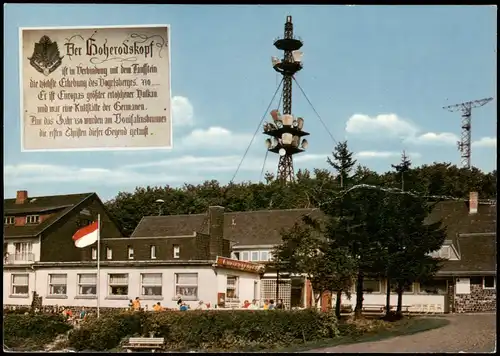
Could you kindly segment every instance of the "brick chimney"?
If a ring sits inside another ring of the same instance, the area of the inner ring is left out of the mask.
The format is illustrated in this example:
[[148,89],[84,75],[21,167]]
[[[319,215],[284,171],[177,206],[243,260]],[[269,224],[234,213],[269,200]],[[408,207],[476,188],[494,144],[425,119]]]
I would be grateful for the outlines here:
[[223,240],[224,236],[224,207],[218,206],[209,206],[209,224],[210,246],[210,254],[213,259],[217,256],[224,256],[224,244]]
[[15,204],[24,204],[28,198],[28,192],[25,190],[20,190],[22,191],[17,191],[16,200]]
[[469,214],[476,214],[478,211],[478,192],[470,192],[469,201]]

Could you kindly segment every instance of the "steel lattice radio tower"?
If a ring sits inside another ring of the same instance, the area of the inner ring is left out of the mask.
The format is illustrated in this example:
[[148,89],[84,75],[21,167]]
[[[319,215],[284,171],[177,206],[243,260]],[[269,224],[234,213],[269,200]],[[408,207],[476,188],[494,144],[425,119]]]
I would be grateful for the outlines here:
[[462,123],[461,140],[457,142],[458,144],[458,149],[461,153],[461,164],[463,168],[471,169],[471,120],[472,108],[482,107],[494,99],[492,98],[486,98],[480,100],[470,101],[448,106],[442,108],[451,112],[460,111],[462,112]]
[[281,60],[275,57],[272,58],[273,68],[283,76],[283,90],[282,94],[283,106],[283,116],[276,110],[271,111],[273,122],[264,124],[264,134],[271,136],[273,139],[266,139],[266,144],[268,151],[279,154],[279,159],[277,175],[277,179],[284,183],[294,181],[293,155],[304,151],[308,147],[308,142],[304,139],[300,143],[302,137],[310,134],[302,130],[305,121],[299,117],[295,119],[292,115],[292,88],[293,76],[302,69],[301,57],[303,52],[298,51],[303,45],[302,41],[293,36],[293,25],[291,16],[287,16],[286,22],[284,28],[284,37],[275,41],[274,46],[278,49],[284,51],[284,56]]

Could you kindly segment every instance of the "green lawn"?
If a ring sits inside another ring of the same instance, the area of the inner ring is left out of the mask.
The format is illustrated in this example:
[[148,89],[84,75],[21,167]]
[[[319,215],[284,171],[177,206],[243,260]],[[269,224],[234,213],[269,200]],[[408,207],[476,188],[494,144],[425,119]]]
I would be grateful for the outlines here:
[[391,329],[384,329],[368,333],[361,336],[339,336],[338,338],[325,340],[308,342],[298,345],[292,345],[292,346],[280,349],[267,350],[265,351],[291,352],[295,352],[311,350],[349,344],[365,342],[371,342],[399,336],[410,335],[417,333],[442,327],[449,324],[449,320],[442,318],[428,318],[410,317],[399,321],[393,322]]

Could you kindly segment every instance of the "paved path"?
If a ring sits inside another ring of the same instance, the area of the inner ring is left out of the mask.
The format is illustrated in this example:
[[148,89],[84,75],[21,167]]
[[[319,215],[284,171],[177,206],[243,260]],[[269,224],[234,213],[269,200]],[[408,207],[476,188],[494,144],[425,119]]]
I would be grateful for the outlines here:
[[309,353],[313,352],[326,353],[381,353],[404,352],[426,352],[430,353],[441,352],[492,352],[495,350],[496,338],[496,313],[482,313],[480,314],[458,314],[446,316],[450,324],[440,328],[411,335],[396,337],[379,341],[339,346],[316,350],[306,351]]

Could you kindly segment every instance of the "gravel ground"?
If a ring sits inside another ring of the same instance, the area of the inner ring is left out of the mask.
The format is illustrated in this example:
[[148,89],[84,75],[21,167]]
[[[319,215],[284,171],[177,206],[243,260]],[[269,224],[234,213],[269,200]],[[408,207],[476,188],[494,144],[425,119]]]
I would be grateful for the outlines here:
[[405,352],[426,352],[430,353],[439,352],[494,352],[496,349],[496,313],[482,313],[480,314],[458,314],[446,316],[450,324],[440,328],[411,335],[396,337],[379,341],[347,345],[342,345],[328,348],[306,351],[309,353],[313,352],[326,353],[382,353]]

